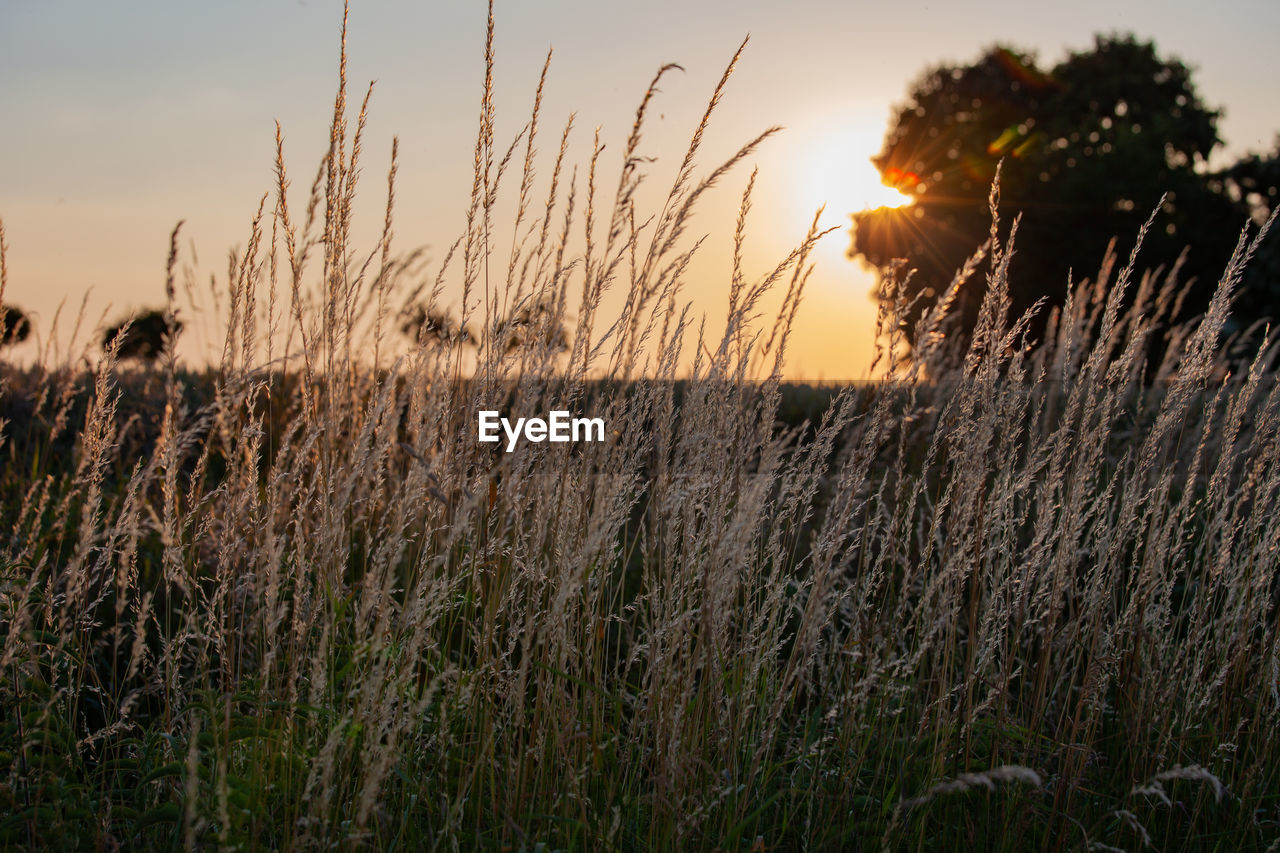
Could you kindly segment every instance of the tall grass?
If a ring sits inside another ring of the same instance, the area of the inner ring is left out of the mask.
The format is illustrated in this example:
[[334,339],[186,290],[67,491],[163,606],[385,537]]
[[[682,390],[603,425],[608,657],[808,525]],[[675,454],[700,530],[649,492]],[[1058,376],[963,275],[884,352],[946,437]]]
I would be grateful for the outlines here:
[[[181,369],[172,353],[153,371],[123,371],[110,351],[90,375],[50,365],[6,373],[0,569],[0,831],[7,846],[449,849],[826,849],[870,847],[1025,849],[1245,848],[1280,838],[1279,637],[1280,394],[1267,345],[1245,369],[1228,373],[1219,346],[1232,292],[1259,236],[1243,235],[1206,317],[1166,334],[1158,321],[1177,275],[1142,274],[1139,255],[1076,287],[1040,347],[1025,346],[1025,318],[1008,316],[1008,262],[1016,228],[1003,229],[993,194],[992,240],[958,273],[954,287],[986,287],[981,323],[966,350],[947,334],[949,293],[911,330],[894,279],[886,281],[881,320],[885,359],[911,348],[884,383],[837,391],[815,423],[781,424],[781,365],[818,230],[760,281],[749,281],[735,252],[724,332],[712,335],[685,302],[691,211],[772,132],[698,178],[701,137],[739,56],[732,57],[658,211],[637,210],[641,132],[662,68],[640,103],[612,198],[603,193],[598,138],[583,175],[565,163],[571,126],[565,126],[546,182],[535,179],[542,80],[527,127],[507,149],[494,139],[492,17],[466,231],[431,276],[417,254],[394,252],[395,145],[380,241],[361,250],[351,236],[368,97],[349,125],[344,45],[329,148],[301,215],[290,207],[283,138],[278,136],[276,179],[228,273],[229,314],[220,366],[200,375]],[[606,442],[502,448],[475,440],[479,409],[529,416],[560,408],[605,418]],[[442,313],[448,294],[462,295],[456,334],[424,334],[407,351],[392,340],[397,303]],[[513,182],[515,223],[499,234],[493,213]],[[168,261],[169,316],[175,313],[176,250]],[[1155,337],[1164,336],[1162,365],[1143,362]],[[761,324],[764,299],[782,307]]]

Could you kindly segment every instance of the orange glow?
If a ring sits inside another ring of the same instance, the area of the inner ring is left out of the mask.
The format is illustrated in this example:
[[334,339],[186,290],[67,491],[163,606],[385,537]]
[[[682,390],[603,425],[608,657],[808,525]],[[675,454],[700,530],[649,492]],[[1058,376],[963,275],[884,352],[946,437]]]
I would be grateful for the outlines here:
[[885,170],[882,181],[883,185],[892,188],[901,192],[905,190],[914,190],[920,183],[920,178],[915,172],[902,170],[895,167],[890,167]]
[[1032,150],[1040,140],[1041,134],[1038,132],[1034,132],[1024,141],[1013,150],[1012,156],[1017,157],[1024,156]]
[[1000,136],[989,144],[987,148],[987,154],[994,156],[998,156],[1008,152],[1014,157],[1024,156],[1035,147],[1042,135],[1037,131],[1024,136],[1026,127],[1015,125],[1006,128]]
[[817,207],[824,205],[835,222],[849,214],[882,207],[896,208],[910,204],[915,199],[906,193],[919,184],[919,177],[909,172],[901,172],[896,183],[880,175],[869,159],[882,144],[883,128],[876,124],[850,122],[842,126],[818,125],[808,134],[804,145],[797,153],[800,159],[794,198],[798,215],[810,216]]
[[987,153],[993,156],[998,156],[1006,151],[1020,135],[1019,129],[1014,125],[1005,129],[1001,135],[987,146]]
[[1010,51],[1002,48],[996,54],[997,60],[1012,79],[1032,89],[1040,89],[1058,86],[1057,81],[1050,75],[1041,71],[1026,63],[1019,57]]

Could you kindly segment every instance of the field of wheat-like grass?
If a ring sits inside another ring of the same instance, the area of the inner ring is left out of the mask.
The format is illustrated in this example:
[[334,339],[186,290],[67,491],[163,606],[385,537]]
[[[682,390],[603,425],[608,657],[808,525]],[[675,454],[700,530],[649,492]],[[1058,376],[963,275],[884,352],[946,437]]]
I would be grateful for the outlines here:
[[[571,124],[535,176],[542,82],[527,127],[508,148],[495,140],[491,73],[485,81],[466,231],[432,273],[393,244],[394,147],[381,241],[357,247],[351,229],[360,165],[365,108],[349,126],[344,52],[330,145],[302,212],[290,207],[282,137],[275,182],[228,274],[223,356],[206,370],[180,367],[170,345],[150,367],[125,366],[116,345],[98,362],[4,366],[0,380],[0,846],[9,849],[957,850],[1276,849],[1280,827],[1280,395],[1268,344],[1251,363],[1228,364],[1221,341],[1233,291],[1258,235],[1244,234],[1204,318],[1171,331],[1154,322],[1174,286],[1135,257],[1104,260],[1095,282],[1077,286],[1037,347],[1025,346],[1026,318],[1008,316],[1008,263],[1015,240],[992,199],[992,238],[957,275],[954,286],[987,289],[972,341],[947,334],[950,291],[912,327],[892,277],[881,294],[882,382],[814,391],[781,382],[783,358],[818,230],[758,282],[733,262],[725,328],[715,335],[687,308],[688,220],[701,195],[747,159],[767,133],[709,171],[696,158],[732,60],[658,210],[638,210],[639,144],[653,87],[643,96],[612,195],[594,157],[575,173],[565,160]],[[607,425],[604,441],[505,445],[477,442],[478,411],[585,413]],[[168,265],[169,319],[177,312],[177,231]],[[514,223],[494,222],[500,192],[513,201]],[[735,236],[741,246],[753,179],[747,180]]]

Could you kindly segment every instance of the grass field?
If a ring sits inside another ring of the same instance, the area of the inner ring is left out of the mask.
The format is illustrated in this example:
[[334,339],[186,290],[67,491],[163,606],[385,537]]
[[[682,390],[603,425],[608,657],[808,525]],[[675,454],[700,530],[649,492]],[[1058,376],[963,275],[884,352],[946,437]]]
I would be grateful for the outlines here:
[[[275,189],[230,271],[222,362],[204,369],[116,360],[3,368],[0,473],[0,843],[10,849],[244,849],[995,850],[1280,849],[1280,393],[1268,345],[1248,364],[1221,355],[1230,296],[1257,236],[1245,234],[1203,319],[1171,331],[1156,324],[1173,284],[1135,258],[1105,261],[1096,282],[1078,286],[1038,347],[1024,346],[1025,318],[1007,316],[1009,235],[993,204],[993,238],[957,276],[955,287],[987,288],[973,341],[947,336],[949,292],[912,328],[890,278],[881,304],[882,382],[816,390],[782,383],[782,360],[816,231],[768,277],[751,282],[734,262],[726,328],[714,335],[685,307],[683,274],[696,243],[684,230],[697,199],[755,148],[703,173],[695,159],[718,89],[660,210],[635,209],[646,94],[611,198],[593,160],[572,181],[562,155],[533,175],[539,111],[509,150],[494,141],[490,82],[485,86],[467,231],[433,274],[392,249],[394,167],[387,183],[384,238],[373,247],[352,244],[363,117],[348,126],[345,79],[335,104],[331,146],[304,211],[290,210],[282,145]],[[605,419],[605,442],[502,447],[475,440],[478,410],[534,415],[561,409]],[[463,306],[454,323],[419,323],[416,347],[395,339],[403,304],[438,313],[456,295]],[[492,221],[502,179],[517,220],[501,229]],[[168,259],[170,314],[176,310],[175,254]]]

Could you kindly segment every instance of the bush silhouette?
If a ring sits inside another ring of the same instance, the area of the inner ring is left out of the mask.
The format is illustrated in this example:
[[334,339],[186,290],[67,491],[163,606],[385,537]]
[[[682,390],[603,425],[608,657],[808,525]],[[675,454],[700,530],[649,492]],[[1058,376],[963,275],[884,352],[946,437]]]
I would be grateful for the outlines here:
[[30,336],[31,324],[25,313],[12,305],[0,307],[0,346],[8,346],[23,342]]
[[167,318],[165,312],[158,310],[149,310],[140,313],[107,329],[103,334],[102,345],[104,351],[108,350],[116,343],[117,337],[123,336],[119,343],[118,356],[122,359],[133,358],[152,363],[170,345],[184,327],[180,320]]
[[456,341],[465,344],[472,342],[472,335],[468,328],[445,312],[430,309],[419,303],[414,303],[403,308],[400,315],[400,330],[407,337],[416,342],[424,344],[446,344]]
[[497,323],[494,329],[494,339],[500,342],[505,341],[505,351],[510,352],[523,347],[545,346],[553,352],[564,352],[570,348],[569,331],[562,321],[562,313],[552,301],[541,300],[518,308],[510,315]]

